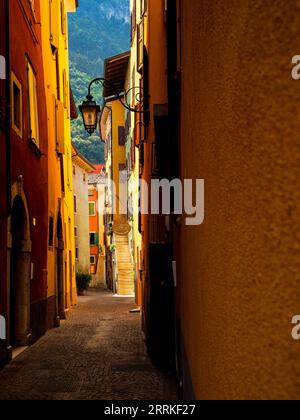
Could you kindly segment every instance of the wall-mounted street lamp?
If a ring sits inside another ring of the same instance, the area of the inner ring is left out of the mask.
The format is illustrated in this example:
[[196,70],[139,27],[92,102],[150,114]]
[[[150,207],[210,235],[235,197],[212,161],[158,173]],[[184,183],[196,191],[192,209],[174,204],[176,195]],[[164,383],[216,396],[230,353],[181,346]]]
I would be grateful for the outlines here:
[[82,115],[83,119],[84,126],[86,131],[91,135],[93,134],[97,127],[98,122],[101,109],[99,105],[93,100],[93,96],[89,95],[88,95],[86,99],[79,108]]
[[92,80],[88,88],[88,94],[85,100],[79,108],[82,115],[85,129],[91,136],[97,128],[100,114],[101,114],[101,107],[95,102],[93,97],[91,93],[91,89],[94,84],[104,87],[108,84],[112,89],[115,94],[116,99],[117,98],[124,108],[131,112],[143,114],[149,112],[146,110],[142,110],[133,108],[130,106],[128,98],[131,92],[138,91],[135,95],[136,103],[137,101],[142,109],[143,107],[143,96],[140,88],[134,87],[125,92],[121,95],[118,90],[111,81],[104,78],[97,78]]

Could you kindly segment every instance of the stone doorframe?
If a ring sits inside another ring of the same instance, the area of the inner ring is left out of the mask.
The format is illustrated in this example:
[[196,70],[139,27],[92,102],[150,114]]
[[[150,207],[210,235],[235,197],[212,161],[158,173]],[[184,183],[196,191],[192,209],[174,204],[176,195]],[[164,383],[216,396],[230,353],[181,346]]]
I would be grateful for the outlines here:
[[[22,272],[23,276],[22,304],[19,310],[18,314],[20,321],[19,329],[16,332],[16,338],[18,345],[23,346],[29,345],[31,340],[30,327],[30,285],[31,257],[32,245],[30,231],[30,219],[28,206],[24,188],[24,181],[23,176],[19,176],[18,181],[13,184],[11,191],[11,208],[13,208],[16,198],[20,198],[24,207],[26,220],[23,222],[25,223],[24,238],[22,245],[21,253],[23,254],[22,262],[23,268]],[[7,304],[8,312],[7,327],[7,336],[9,345],[11,344],[10,329],[10,310],[11,276],[11,257],[13,242],[12,231],[12,215],[10,215],[7,222]]]

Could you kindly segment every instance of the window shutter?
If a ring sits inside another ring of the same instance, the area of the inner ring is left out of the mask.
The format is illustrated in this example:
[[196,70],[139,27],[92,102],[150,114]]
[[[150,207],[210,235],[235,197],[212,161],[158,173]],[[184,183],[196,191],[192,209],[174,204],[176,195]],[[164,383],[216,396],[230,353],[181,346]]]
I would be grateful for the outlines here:
[[140,0],[140,4],[141,18],[143,17],[147,10],[147,0]]
[[28,94],[28,102],[29,120],[29,137],[35,144],[39,146],[39,134],[38,117],[37,94],[37,88],[36,77],[31,66],[29,62],[27,62],[27,72]]
[[59,154],[65,154],[65,140],[64,119],[64,106],[62,102],[56,100],[55,112],[56,116],[56,149]]
[[64,108],[67,109],[68,107],[68,102],[69,94],[68,96],[69,85],[67,79],[67,74],[65,69],[64,68],[63,75],[63,92]]
[[65,0],[61,0],[61,30],[63,35],[67,34],[66,33],[66,17],[64,1]]
[[138,24],[137,31],[137,44],[138,42],[137,49],[137,69],[140,74],[144,73],[143,72],[143,65],[144,59],[143,55],[144,51],[144,23],[143,19],[139,25]]
[[118,140],[119,146],[125,146],[126,142],[125,129],[125,127],[119,126],[118,129]]
[[58,0],[49,0],[50,2],[50,41],[53,47],[57,49],[58,49],[59,45],[59,27],[60,29],[59,20],[59,9]]

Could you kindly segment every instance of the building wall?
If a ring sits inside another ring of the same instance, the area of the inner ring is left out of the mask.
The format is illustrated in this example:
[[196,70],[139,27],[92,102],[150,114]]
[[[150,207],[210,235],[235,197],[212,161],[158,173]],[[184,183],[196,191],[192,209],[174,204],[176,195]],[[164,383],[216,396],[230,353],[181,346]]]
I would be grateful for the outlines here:
[[[167,88],[168,88],[167,77],[166,23],[165,18],[165,0],[148,1],[146,14],[141,17],[140,2],[137,1],[134,9],[134,0],[131,0],[131,13],[136,12],[136,17],[134,20],[138,24],[144,19],[144,44],[147,54],[147,59],[143,67],[144,105],[144,109],[150,113],[143,117],[144,127],[144,133],[143,138],[139,138],[139,144],[144,146],[140,150],[139,158],[143,162],[138,170],[140,177],[147,182],[149,194],[146,198],[142,192],[142,204],[148,199],[149,209],[151,205],[151,191],[150,187],[152,178],[157,178],[155,171],[156,151],[155,147],[156,137],[154,115],[154,109],[155,105],[166,105],[168,101]],[[141,250],[138,246],[135,246],[135,263],[140,275],[141,287],[137,292],[141,297],[137,301],[143,305],[143,328],[146,335],[151,328],[148,328],[149,322],[150,293],[149,292],[150,283],[149,278],[149,243],[162,243],[168,241],[168,236],[165,230],[165,224],[164,217],[158,216],[153,217],[149,214],[141,214],[140,233],[135,226],[135,236],[138,244],[140,240],[139,232],[142,236]],[[133,73],[137,71],[137,26],[133,32],[133,40],[131,50],[131,68]],[[136,74],[131,75],[133,82],[139,86],[140,77]],[[136,123],[132,118],[131,123],[133,129]]]
[[[0,177],[1,181],[0,186],[0,233],[1,237],[0,242],[0,262],[1,260],[0,269],[0,277],[2,280],[0,283],[0,296],[6,296],[6,240],[7,236],[6,229],[7,196],[6,177],[6,129],[5,125],[7,122],[7,118],[5,114],[6,100],[6,80],[0,78],[0,110],[2,117],[0,123],[0,158],[1,162],[0,167]],[[6,29],[5,18],[5,0],[0,0],[0,54],[2,57],[6,57],[6,52],[5,43],[6,37],[5,33]],[[5,299],[0,299],[0,313],[4,313],[6,306]]]
[[[52,217],[54,221],[54,239],[53,246],[48,248],[48,290],[47,294],[48,302],[48,325],[52,326],[57,317],[57,231],[59,214],[62,218],[63,236],[63,260],[64,292],[66,303],[66,309],[72,304],[76,304],[75,263],[74,214],[73,197],[72,162],[70,123],[69,71],[68,56],[68,29],[67,20],[68,12],[76,11],[75,0],[64,1],[65,35],[61,29],[61,10],[60,1],[52,0],[52,21],[50,17],[49,2],[41,2],[42,21],[47,23],[42,26],[42,43],[45,77],[45,88],[47,105],[49,145],[48,150],[49,173],[48,184],[49,211],[48,218]],[[56,141],[57,137],[56,131],[55,102],[63,105],[63,131],[64,135],[63,148],[58,150]],[[50,42],[52,30],[48,22],[52,22],[57,29],[56,40],[58,59],[58,66],[53,53],[55,49]],[[63,161],[63,177],[61,170]]]
[[46,114],[41,111],[38,115],[38,119],[40,138],[39,150],[29,141],[27,80],[26,57],[28,58],[36,74],[37,88],[37,97],[38,109],[44,109],[46,102],[44,88],[44,81],[43,64],[41,48],[41,28],[39,24],[41,18],[40,11],[40,1],[35,1],[35,14],[32,13],[29,2],[13,0],[9,1],[10,9],[10,44],[11,70],[18,80],[22,88],[22,131],[19,136],[13,129],[11,133],[11,151],[12,185],[16,185],[19,178],[23,177],[23,187],[26,201],[23,205],[28,206],[31,247],[31,254],[30,261],[32,272],[32,280],[30,284],[30,327],[33,340],[41,335],[46,329],[45,321],[47,285],[47,261],[48,201],[47,191],[48,183],[48,163],[42,154],[47,155],[48,143],[47,123]]
[[98,191],[97,186],[93,185],[92,187],[90,184],[89,189],[89,203],[95,205],[95,212],[94,214],[90,214],[90,232],[98,232],[99,228],[99,224],[98,205]]
[[[129,123],[126,145],[126,154],[127,168],[129,173],[128,188],[132,205],[132,220],[128,221],[131,227],[130,238],[131,249],[135,268],[135,287],[136,301],[137,305],[141,307],[142,303],[141,277],[140,277],[142,241],[142,236],[139,230],[139,200],[138,187],[140,171],[140,154],[139,149],[135,143],[135,131],[140,127],[137,124],[137,119],[140,121],[141,117],[134,113],[130,112],[127,116]],[[127,89],[140,86],[141,75],[137,72],[137,30],[132,38],[131,49],[131,54],[128,69],[126,83]],[[136,15],[141,17],[140,2],[136,2]],[[131,0],[130,5],[131,15],[133,12],[133,3]],[[147,28],[145,24],[144,31],[145,36],[147,32]]]
[[92,274],[95,275],[96,273],[97,262],[99,254],[99,224],[98,201],[98,190],[96,186],[95,185],[91,186],[90,184],[89,189],[90,193],[89,194],[89,203],[94,203],[95,205],[95,214],[89,216],[89,230],[90,234],[95,232],[96,236],[96,240],[97,244],[92,245],[91,243],[90,247],[90,256],[96,257],[95,258],[95,264],[90,264],[90,269]]
[[116,188],[116,197],[115,201],[116,211],[114,217],[113,216],[114,223],[122,223],[126,222],[123,209],[127,207],[126,199],[126,195],[122,189],[120,182],[120,165],[126,166],[125,146],[119,146],[119,138],[118,127],[125,127],[125,113],[122,104],[116,100],[111,103],[112,123],[112,178],[115,184]]
[[101,182],[103,183],[97,185],[98,195],[98,202],[97,202],[99,218],[99,242],[101,247],[104,253],[104,231],[105,233],[104,222],[105,202],[105,181]]
[[74,194],[76,197],[77,206],[77,210],[75,213],[75,225],[77,229],[77,237],[75,237],[75,246],[78,250],[78,258],[76,261],[76,272],[90,273],[90,257],[89,234],[89,216],[88,193],[88,174],[76,164],[75,169],[75,174],[73,173]]
[[104,220],[105,198],[105,185],[104,181],[97,185],[98,195],[98,199],[97,206],[99,221],[99,246],[100,244],[97,272],[94,284],[97,286],[102,285],[106,285],[106,276],[105,251],[104,234],[105,230],[104,225]]
[[90,185],[89,188],[90,191],[89,200],[90,203],[95,203],[95,215],[90,217],[90,232],[96,233],[97,237],[97,245],[90,245],[90,256],[95,256],[95,264],[90,264],[90,270],[93,277],[91,287],[97,287],[106,284],[105,267],[105,255],[104,232],[104,219],[105,189],[105,183],[104,179],[103,182],[98,184]]
[[201,227],[181,227],[181,331],[195,396],[200,399],[252,399],[299,398],[299,345],[291,339],[291,317],[299,312],[300,293],[299,284],[299,232],[300,228],[299,173],[300,150],[299,145],[300,120],[297,111],[300,98],[300,91],[291,77],[291,57],[299,53],[299,39],[300,17],[298,3],[280,0],[275,3],[261,0],[238,0],[226,3],[226,9],[223,1],[195,0],[182,0],[182,104],[181,157],[182,178],[206,179],[205,222]]
[[[0,266],[0,314],[5,316],[7,319],[7,283],[6,278],[7,278],[6,255],[7,251],[6,247],[7,243],[7,222],[6,218],[7,214],[7,190],[6,183],[7,171],[5,155],[6,157],[6,142],[5,125],[8,118],[5,118],[6,96],[6,80],[0,78],[0,111],[3,115],[3,120],[1,117],[0,126],[0,177],[1,181],[0,186],[0,261],[2,262]],[[0,0],[0,56],[7,58],[6,44],[5,46],[6,36],[5,9],[5,0]],[[6,341],[0,339],[0,366],[7,356],[6,349],[7,345]]]

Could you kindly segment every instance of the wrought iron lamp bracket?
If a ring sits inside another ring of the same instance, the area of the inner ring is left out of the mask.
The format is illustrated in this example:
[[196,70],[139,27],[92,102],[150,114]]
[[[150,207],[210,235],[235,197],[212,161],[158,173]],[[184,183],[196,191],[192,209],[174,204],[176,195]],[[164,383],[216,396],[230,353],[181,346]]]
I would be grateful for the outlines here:
[[[108,84],[112,89],[114,93],[116,98],[117,98],[124,108],[131,112],[140,114],[144,114],[150,111],[144,109],[144,96],[141,87],[133,87],[126,91],[124,91],[121,95],[118,90],[115,86],[110,80],[103,78],[96,78],[91,81],[88,88],[88,92],[87,99],[90,100],[94,100],[91,92],[93,84],[104,87]],[[132,108],[130,104],[130,99],[131,95],[133,95],[137,104],[138,104],[141,109]]]

